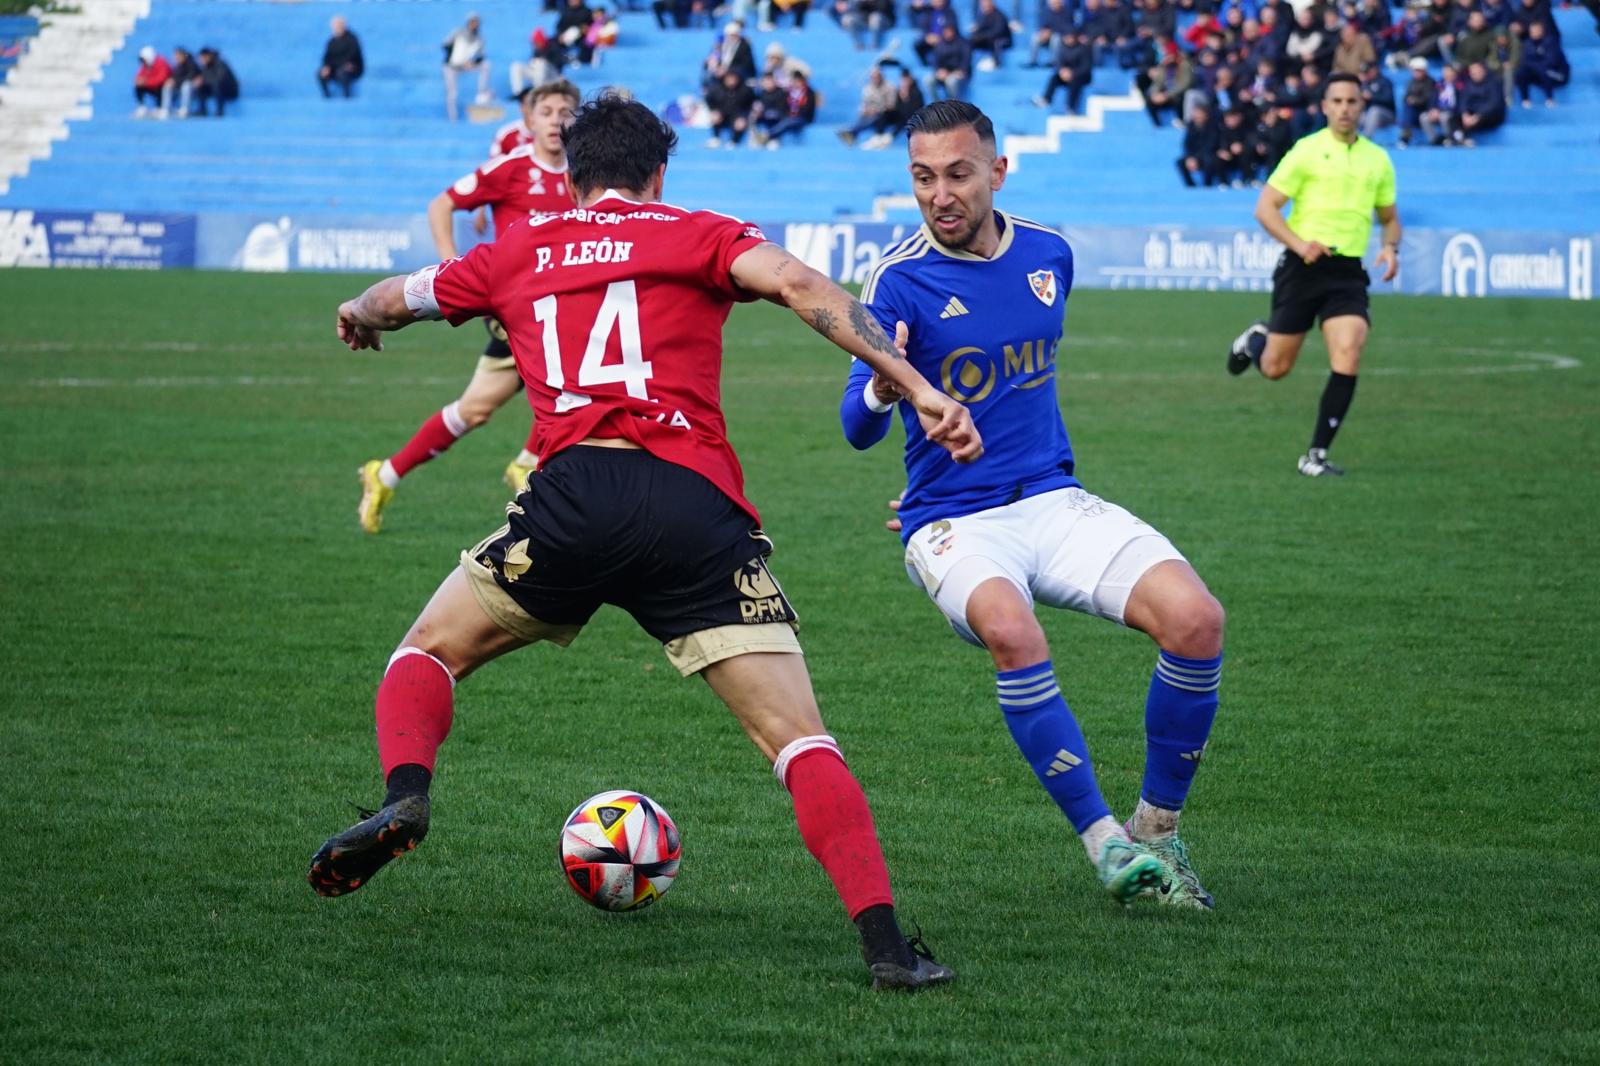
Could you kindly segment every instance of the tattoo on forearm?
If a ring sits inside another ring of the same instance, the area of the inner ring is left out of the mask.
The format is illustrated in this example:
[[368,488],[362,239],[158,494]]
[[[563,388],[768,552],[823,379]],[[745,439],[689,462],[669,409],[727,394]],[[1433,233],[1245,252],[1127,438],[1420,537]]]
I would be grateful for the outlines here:
[[856,334],[874,350],[896,361],[901,359],[899,352],[879,324],[859,302],[852,300],[849,313],[850,323]]
[[818,308],[812,311],[811,320],[814,329],[825,338],[832,339],[835,326],[835,319],[833,313],[825,308]]

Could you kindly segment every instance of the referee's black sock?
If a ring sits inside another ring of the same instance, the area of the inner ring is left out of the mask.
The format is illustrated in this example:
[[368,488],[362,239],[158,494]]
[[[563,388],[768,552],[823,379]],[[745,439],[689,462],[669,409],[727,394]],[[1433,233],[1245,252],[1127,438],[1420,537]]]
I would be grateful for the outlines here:
[[1351,405],[1357,382],[1357,376],[1331,372],[1320,401],[1318,417],[1310,447],[1314,449],[1325,449],[1329,448]]

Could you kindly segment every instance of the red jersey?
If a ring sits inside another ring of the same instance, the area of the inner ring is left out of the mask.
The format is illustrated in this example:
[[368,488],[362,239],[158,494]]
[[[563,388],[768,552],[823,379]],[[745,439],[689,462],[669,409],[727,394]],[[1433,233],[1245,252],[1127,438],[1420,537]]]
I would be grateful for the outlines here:
[[489,154],[491,159],[499,156],[508,154],[521,146],[534,143],[535,136],[520,120],[502,126],[494,135]]
[[492,315],[503,324],[535,414],[535,452],[545,461],[586,437],[621,438],[634,442],[661,459],[698,471],[759,522],[755,508],[743,497],[742,469],[728,440],[720,400],[722,329],[734,302],[755,299],[737,287],[729,274],[735,258],[767,239],[757,227],[714,212],[694,212],[661,203],[640,204],[608,192],[591,207],[535,217],[504,230],[496,241],[410,276],[406,289],[407,304],[419,318],[445,318],[455,326],[480,315]]
[[446,192],[459,210],[471,210],[484,205],[491,206],[497,240],[513,221],[531,215],[562,212],[574,206],[574,200],[569,190],[566,167],[554,170],[539,162],[530,144],[490,160],[452,185]]

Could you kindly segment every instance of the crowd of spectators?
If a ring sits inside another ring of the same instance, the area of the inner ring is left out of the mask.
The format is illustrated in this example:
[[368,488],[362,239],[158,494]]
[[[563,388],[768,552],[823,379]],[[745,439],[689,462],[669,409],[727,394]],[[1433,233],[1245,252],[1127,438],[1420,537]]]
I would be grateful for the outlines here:
[[[1249,5],[1232,0],[1219,10],[1199,12],[1176,37],[1164,15],[1158,29],[1148,16],[1167,6],[1166,0],[1142,0],[1127,50],[1117,34],[1108,39],[1117,66],[1131,70],[1153,125],[1169,121],[1184,131],[1176,169],[1187,185],[1238,185],[1261,182],[1295,140],[1325,124],[1319,105],[1328,75],[1345,72],[1358,76],[1366,102],[1361,131],[1370,137],[1384,127],[1399,125],[1399,143],[1465,146],[1504,123],[1513,102],[1529,108],[1532,90],[1540,89],[1548,107],[1571,75],[1548,0],[1429,0],[1393,11],[1386,0],[1265,0]],[[1048,104],[1060,88],[1082,92],[1082,55],[1073,51],[1070,65],[1061,56],[1041,104]],[[1384,67],[1410,71],[1399,96]],[[1074,41],[1069,27],[1062,26],[1057,47],[1064,55]],[[1083,0],[1085,10],[1097,5],[1101,14],[1118,0]],[[1096,61],[1105,64],[1107,49],[1096,39]]]
[[203,47],[193,55],[184,47],[175,47],[170,61],[150,46],[143,46],[139,53],[139,65],[134,76],[135,118],[154,118],[158,119],[214,116],[223,117],[227,104],[238,99],[240,91],[238,79],[229,65],[214,47]]
[[739,19],[726,24],[702,63],[701,86],[712,132],[708,147],[740,146],[749,132],[753,146],[777,150],[785,139],[793,139],[815,121],[819,98],[811,84],[811,67],[799,57],[789,54],[780,42],[770,42],[764,51],[761,69],[757,71],[753,50]]

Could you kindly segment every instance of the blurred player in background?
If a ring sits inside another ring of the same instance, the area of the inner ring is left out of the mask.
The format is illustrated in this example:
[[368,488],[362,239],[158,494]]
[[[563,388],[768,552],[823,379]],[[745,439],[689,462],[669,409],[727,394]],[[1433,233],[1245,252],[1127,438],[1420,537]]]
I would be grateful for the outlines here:
[[[942,100],[919,110],[908,123],[912,183],[925,223],[915,235],[891,249],[867,277],[861,300],[886,330],[908,330],[907,354],[917,369],[971,409],[986,446],[984,462],[965,467],[937,461],[902,401],[908,486],[899,507],[908,575],[927,592],[961,638],[986,648],[994,661],[999,707],[1015,741],[1044,788],[1072,822],[1107,892],[1124,904],[1153,893],[1164,904],[1209,909],[1213,904],[1189,862],[1177,823],[1218,707],[1224,611],[1182,555],[1163,535],[1125,510],[1084,490],[1076,477],[1073,451],[1060,413],[1055,380],[1065,305],[1073,280],[1072,251],[1059,233],[993,209],[1007,170],[988,118],[970,103]],[[1058,686],[1048,646],[1033,609],[1034,601],[1079,611],[1143,630],[1160,646],[1146,701],[1147,750],[1141,799],[1127,825],[1118,824],[1098,787],[1084,737]],[[840,408],[845,434],[853,447],[868,448],[885,437],[899,394],[871,366],[853,364]]]
[[[439,256],[449,260],[457,255],[452,222],[454,211],[492,208],[497,239],[515,221],[535,214],[564,212],[573,205],[561,135],[581,99],[574,84],[561,80],[528,90],[522,104],[529,140],[494,158],[438,195],[427,207],[430,226]],[[384,513],[401,479],[415,467],[445,452],[464,434],[482,425],[522,387],[504,330],[496,319],[484,320],[490,339],[462,396],[428,418],[401,449],[386,459],[370,459],[357,471],[363,490],[357,513],[361,527],[370,534],[380,530]],[[516,492],[538,462],[531,447],[535,430],[531,429],[527,444],[505,469],[505,481]],[[494,147],[508,144],[520,137],[515,130],[504,130]]]
[[[1395,171],[1386,151],[1358,133],[1364,101],[1358,77],[1340,72],[1329,77],[1321,102],[1328,126],[1299,140],[1276,167],[1260,193],[1253,216],[1271,236],[1285,245],[1274,276],[1270,320],[1253,324],[1232,343],[1227,360],[1228,372],[1238,376],[1254,364],[1266,379],[1284,378],[1293,368],[1308,332],[1319,316],[1330,362],[1330,375],[1322,395],[1310,445],[1298,461],[1299,472],[1311,477],[1344,475],[1344,469],[1328,461],[1328,450],[1352,403],[1362,353],[1370,330],[1369,277],[1361,261],[1370,237],[1374,212],[1382,224],[1382,246],[1375,262],[1385,267],[1382,281],[1391,282],[1397,274],[1401,228],[1396,199]],[[1293,206],[1286,223],[1281,209],[1292,200]]]
[[909,399],[918,435],[963,461],[978,457],[982,446],[966,409],[928,383],[857,301],[745,223],[713,212],[691,212],[659,202],[666,162],[677,137],[647,107],[609,94],[582,107],[565,136],[579,208],[517,222],[462,258],[379,283],[338,310],[338,334],[353,349],[380,346],[379,332],[438,317],[458,325],[478,315],[494,315],[503,323],[536,412],[538,469],[507,510],[509,522],[461,557],[393,655],[376,695],[377,745],[388,791],[379,811],[325,843],[313,859],[308,880],[324,896],[350,892],[427,834],[435,753],[450,730],[456,681],[503,653],[543,640],[567,646],[603,603],[619,605],[658,640],[682,675],[700,674],[733,713],[791,795],[800,835],[829,876],[859,931],[875,988],[918,988],[954,977],[906,940],[896,922],[888,875],[865,796],[822,722],[795,634],[796,616],[765,563],[772,546],[748,500],[720,407],[721,331],[734,302],[764,297],[791,308],[812,328],[880,373]]

